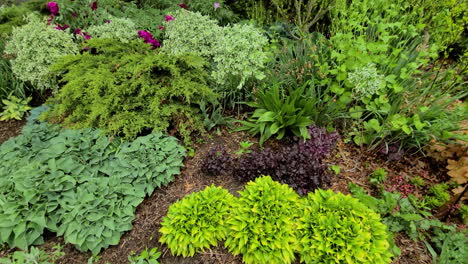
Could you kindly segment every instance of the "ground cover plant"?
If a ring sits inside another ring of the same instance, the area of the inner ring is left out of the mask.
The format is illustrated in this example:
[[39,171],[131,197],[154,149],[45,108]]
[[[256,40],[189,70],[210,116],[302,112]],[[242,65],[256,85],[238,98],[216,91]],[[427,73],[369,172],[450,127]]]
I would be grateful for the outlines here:
[[0,263],[9,263],[245,263],[390,263],[394,264],[463,263],[467,256],[468,177],[467,110],[468,43],[466,36],[468,4],[461,0],[420,1],[416,0],[98,0],[7,0],[0,3]]
[[26,125],[21,135],[2,144],[0,154],[2,166],[1,178],[1,215],[2,223],[1,242],[13,247],[26,248],[43,242],[43,232],[47,229],[64,236],[66,241],[75,245],[81,250],[89,250],[96,253],[110,245],[118,243],[123,232],[132,228],[131,224],[136,206],[157,187],[168,184],[179,171],[185,151],[174,138],[166,137],[159,133],[141,137],[133,142],[122,142],[118,139],[110,140],[98,131],[88,130],[61,130],[58,126],[45,123]]

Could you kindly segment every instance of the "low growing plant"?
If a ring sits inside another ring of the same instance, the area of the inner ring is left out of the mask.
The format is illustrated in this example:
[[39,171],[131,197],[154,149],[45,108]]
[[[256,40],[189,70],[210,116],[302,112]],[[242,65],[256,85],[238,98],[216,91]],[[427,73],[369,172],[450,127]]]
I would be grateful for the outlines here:
[[369,182],[376,185],[381,184],[385,181],[387,174],[386,170],[383,168],[377,168],[369,177]]
[[24,249],[29,246],[43,243],[43,234],[45,229],[55,232],[67,242],[73,244],[82,251],[90,250],[95,255],[103,248],[117,244],[123,233],[131,229],[136,207],[157,187],[165,185],[174,180],[174,175],[179,174],[185,152],[175,138],[164,136],[160,133],[154,133],[131,142],[123,142],[117,138],[111,139],[94,130],[61,130],[58,126],[45,123],[32,122],[23,129],[22,134],[3,143],[0,147],[0,161],[2,168],[0,175],[0,243],[7,243],[11,248],[16,247]]
[[16,251],[11,255],[4,258],[0,258],[0,264],[54,264],[56,259],[64,254],[61,250],[61,248],[56,248],[51,255],[49,255],[41,249],[34,247],[30,247],[30,249],[26,251]]
[[159,264],[158,258],[161,256],[161,252],[159,252],[157,247],[155,247],[150,250],[147,248],[140,253],[140,255],[136,256],[128,256],[128,260],[130,261],[130,264]]
[[163,218],[162,226],[159,231],[162,235],[159,241],[168,245],[173,255],[192,256],[196,253],[203,252],[212,246],[216,246],[220,240],[224,240],[228,232],[228,228],[226,224],[231,215],[231,208],[234,198],[228,191],[220,187],[210,186],[199,192],[187,196],[170,206],[167,216]]
[[450,194],[448,191],[449,187],[447,184],[441,183],[443,184],[437,184],[429,188],[429,190],[427,194],[424,198],[425,201],[428,206],[432,208],[436,208],[440,207],[446,203],[450,200]]
[[228,221],[228,235],[225,244],[229,251],[235,255],[241,254],[243,262],[249,264],[255,263],[259,264],[264,263],[276,264],[283,263],[292,263],[295,258],[294,254],[298,242],[295,235],[298,204],[299,196],[288,186],[274,181],[268,176],[264,176],[257,179],[253,182],[248,183],[243,191],[239,192],[240,197],[234,201],[230,219]]
[[298,228],[299,254],[301,258],[301,262],[310,263],[379,263],[383,264],[390,263],[392,255],[389,251],[388,235],[386,226],[381,221],[380,216],[358,200],[348,195],[344,195],[340,193],[335,193],[330,190],[326,191],[319,189],[314,192],[309,194],[302,204],[302,213],[298,222]]
[[2,100],[2,103],[5,105],[3,109],[3,112],[0,113],[0,121],[16,119],[17,120],[21,120],[27,112],[27,111],[31,109],[28,105],[31,99],[30,97],[26,99],[23,100],[14,96],[10,96],[6,99]]

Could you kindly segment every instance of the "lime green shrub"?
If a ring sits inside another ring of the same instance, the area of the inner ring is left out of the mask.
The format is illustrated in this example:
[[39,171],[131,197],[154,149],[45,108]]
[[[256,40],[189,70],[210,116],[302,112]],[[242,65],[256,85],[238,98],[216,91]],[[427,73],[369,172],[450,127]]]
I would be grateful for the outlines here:
[[40,91],[47,89],[53,89],[57,87],[56,81],[54,77],[49,75],[49,67],[60,58],[69,54],[74,54],[78,52],[78,48],[72,39],[72,35],[64,31],[58,30],[52,26],[48,26],[46,22],[37,16],[31,15],[27,18],[28,23],[24,26],[13,29],[12,36],[5,46],[5,53],[14,57],[11,61],[12,69],[16,76],[23,81],[29,81]]
[[227,234],[227,226],[225,223],[229,217],[232,203],[234,198],[228,191],[220,187],[210,186],[199,192],[191,194],[170,206],[167,216],[163,220],[160,232],[162,235],[160,239],[160,243],[166,243],[174,255],[191,256],[195,254],[218,244],[218,241],[225,239]]
[[309,263],[383,263],[391,263],[391,253],[389,253],[389,244],[387,240],[388,235],[386,230],[386,226],[382,223],[379,215],[367,207],[358,200],[350,196],[319,189],[309,195],[303,200],[300,217],[298,223],[298,230],[299,252],[302,262]]
[[88,28],[86,31],[91,37],[96,38],[102,38],[115,39],[121,42],[125,43],[129,43],[130,40],[137,39],[138,35],[137,33],[138,29],[134,22],[132,20],[124,18],[110,17],[108,23],[106,22],[100,25],[94,25]]
[[154,133],[131,142],[122,142],[117,138],[111,139],[102,135],[99,131],[89,129],[81,130],[61,130],[59,126],[45,123],[35,124],[33,122],[25,127],[21,135],[6,142],[0,146],[0,205],[0,243],[6,243],[12,248],[16,247],[24,249],[31,245],[43,243],[43,234],[46,229],[64,237],[65,242],[74,244],[81,251],[89,250],[95,255],[103,248],[117,244],[124,232],[131,229],[136,207],[157,187],[168,184],[179,173],[186,150],[174,138],[164,136],[160,133]]
[[242,254],[244,262],[248,264],[253,263],[267,263],[271,264],[280,263],[292,263],[294,260],[294,254],[297,245],[297,241],[295,232],[296,228],[296,218],[298,213],[297,209],[299,197],[292,188],[274,181],[268,176],[258,177],[254,182],[249,182],[243,191],[240,192],[240,196],[234,203],[231,217],[228,222],[229,233],[224,245],[235,255]]
[[65,125],[79,128],[84,127],[98,127],[110,134],[121,135],[127,138],[134,138],[144,131],[165,131],[171,126],[189,142],[190,131],[203,131],[203,125],[192,105],[203,99],[210,98],[213,94],[206,84],[205,78],[207,74],[204,67],[205,63],[202,58],[189,55],[176,56],[158,53],[152,50],[149,45],[140,41],[134,41],[128,44],[106,39],[92,39],[86,44],[91,50],[82,54],[65,57],[52,67],[52,71],[60,76],[63,87],[51,100],[52,108],[47,116],[52,119],[59,120]]

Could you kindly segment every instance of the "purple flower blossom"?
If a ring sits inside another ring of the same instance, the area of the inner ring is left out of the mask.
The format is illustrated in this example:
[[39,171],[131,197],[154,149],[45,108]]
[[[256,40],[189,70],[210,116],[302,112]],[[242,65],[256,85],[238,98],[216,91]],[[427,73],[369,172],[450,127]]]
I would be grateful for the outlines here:
[[91,36],[89,35],[85,32],[84,35],[85,40],[87,40],[91,39]]
[[140,30],[139,32],[138,30],[138,36],[141,38],[143,38],[145,43],[151,44],[152,48],[154,49],[161,46],[158,40],[154,39],[151,33],[147,31]]
[[60,30],[65,30],[60,26],[62,25],[57,25],[55,28],[55,29]]
[[183,3],[179,4],[178,5],[178,6],[187,10],[188,10],[188,6]]
[[110,20],[106,20],[106,24],[107,22],[108,24],[112,22]]
[[80,28],[76,28],[74,32],[75,34],[80,35],[82,34],[82,30]]
[[159,26],[158,29],[162,30],[166,29],[162,26]]
[[48,8],[52,15],[54,15],[54,16],[58,15],[59,11],[59,7],[57,3],[58,2],[49,2],[47,5]]
[[219,2],[215,2],[213,5],[215,10],[219,8],[220,8],[220,3]]
[[165,15],[165,20],[166,22],[174,20],[174,19],[175,18],[170,15]]
[[98,8],[97,3],[97,1],[95,1],[91,3],[91,9],[94,11]]

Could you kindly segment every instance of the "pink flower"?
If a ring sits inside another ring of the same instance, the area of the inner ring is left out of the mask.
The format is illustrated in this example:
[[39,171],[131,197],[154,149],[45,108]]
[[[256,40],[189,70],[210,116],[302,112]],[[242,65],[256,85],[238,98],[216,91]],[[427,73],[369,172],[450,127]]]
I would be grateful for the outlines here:
[[174,20],[174,19],[175,18],[170,15],[165,15],[165,20],[166,22]]
[[112,22],[110,20],[106,20],[106,23],[110,24],[108,23]]
[[49,2],[47,5],[48,8],[52,15],[54,15],[54,16],[58,15],[59,11],[59,7],[57,3],[58,2]]
[[64,23],[63,30],[64,30],[70,27],[68,26],[70,25],[65,24]]
[[166,29],[162,26],[159,26],[158,29],[162,30]]
[[89,35],[85,32],[84,35],[85,40],[87,40],[91,39],[91,36]]
[[97,3],[97,1],[95,1],[91,3],[91,9],[94,11],[98,8]]
[[58,30],[63,30],[63,28],[59,25],[58,25],[54,28]]
[[82,34],[82,30],[80,28],[76,28],[78,29],[75,29],[74,33],[78,35],[81,35]]
[[53,19],[54,19],[54,15],[51,14],[49,18],[48,20],[47,18],[47,25],[50,25]]
[[138,30],[138,35],[139,37],[144,39],[145,41],[150,40],[153,38],[151,33],[147,31],[140,30],[139,32]]
[[178,5],[178,6],[187,10],[188,10],[188,6],[183,3],[179,4]]
[[213,5],[215,10],[219,8],[220,8],[220,3],[219,2],[215,2]]

